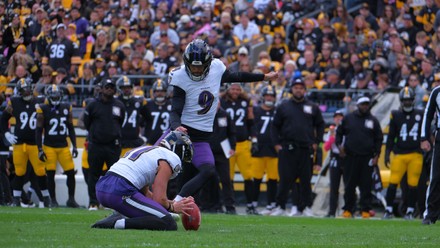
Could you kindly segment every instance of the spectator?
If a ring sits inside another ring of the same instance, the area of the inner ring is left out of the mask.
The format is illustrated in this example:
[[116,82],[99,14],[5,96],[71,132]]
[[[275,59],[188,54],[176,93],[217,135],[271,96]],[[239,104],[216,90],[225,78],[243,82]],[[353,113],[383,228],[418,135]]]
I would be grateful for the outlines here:
[[44,96],[45,94],[46,87],[54,83],[53,70],[50,66],[47,65],[42,67],[42,76],[38,82],[36,84],[34,88],[34,95],[39,95]]
[[42,62],[43,64],[47,64],[51,66],[55,71],[59,68],[63,68],[71,74],[75,75],[77,70],[76,65],[80,64],[81,58],[80,60],[78,48],[73,42],[66,38],[66,25],[62,24],[58,24],[56,28],[57,39],[52,41],[46,49],[45,57]]
[[168,45],[165,43],[160,43],[157,47],[156,49],[158,56],[154,58],[153,62],[152,63],[154,69],[154,73],[159,76],[163,77],[167,75],[171,70],[173,68],[177,66],[177,59],[173,56],[171,56],[168,50]]
[[91,58],[96,59],[99,55],[106,60],[109,60],[110,55],[111,51],[111,43],[107,33],[103,30],[99,30],[97,33],[97,38],[94,43],[92,47]]
[[335,142],[339,149],[339,153],[343,160],[344,181],[345,185],[344,202],[345,202],[343,218],[352,218],[354,214],[356,206],[356,201],[355,190],[358,186],[360,190],[360,200],[361,214],[362,218],[370,218],[370,214],[372,197],[371,191],[372,185],[372,180],[373,166],[377,164],[381,149],[383,136],[381,128],[377,118],[370,113],[370,99],[365,96],[358,98],[356,102],[358,109],[344,117],[341,124],[336,131],[336,140]]
[[127,45],[131,46],[131,45],[134,41],[128,37],[128,33],[127,29],[123,28],[120,28],[117,32],[117,37],[115,40],[111,45],[111,49],[112,53],[115,53],[117,50],[122,48],[124,46],[122,45]]
[[419,75],[416,74],[418,73],[412,72],[409,77],[408,79],[407,86],[408,86],[413,90],[415,94],[414,107],[417,109],[422,109],[424,108],[424,104],[423,99],[426,94],[426,90],[420,85],[420,79]]
[[80,8],[74,7],[70,9],[70,14],[72,18],[72,23],[76,25],[76,35],[79,40],[79,52],[81,56],[85,55],[86,51],[86,47],[88,32],[89,23],[87,19],[83,17],[81,13],[79,9]]
[[84,117],[84,124],[88,132],[88,163],[90,167],[88,178],[89,210],[97,210],[99,203],[96,197],[95,185],[102,174],[103,165],[106,163],[109,169],[118,160],[121,152],[121,138],[122,126],[125,115],[125,106],[118,100],[114,98],[116,91],[116,83],[110,79],[106,79],[102,84],[102,90],[100,96],[87,105]]
[[21,24],[20,20],[20,16],[18,14],[14,14],[10,17],[11,19],[11,24],[4,30],[3,37],[4,35],[3,41],[5,45],[9,48],[6,56],[9,61],[9,59],[14,53],[17,47],[22,44],[27,46],[27,43],[25,43],[25,33],[24,29]]
[[233,34],[243,43],[252,42],[250,43],[255,43],[255,42],[260,36],[260,31],[258,27],[255,23],[250,21],[246,11],[243,11],[240,15],[240,23],[238,24],[233,27]]
[[174,44],[174,45],[178,45],[180,41],[180,39],[176,31],[173,29],[169,27],[169,20],[165,17],[164,17],[160,19],[160,23],[158,28],[151,35],[150,40],[150,44],[152,48],[156,48],[161,42],[160,37],[161,39],[161,35],[166,33],[166,36],[170,39],[168,40]]

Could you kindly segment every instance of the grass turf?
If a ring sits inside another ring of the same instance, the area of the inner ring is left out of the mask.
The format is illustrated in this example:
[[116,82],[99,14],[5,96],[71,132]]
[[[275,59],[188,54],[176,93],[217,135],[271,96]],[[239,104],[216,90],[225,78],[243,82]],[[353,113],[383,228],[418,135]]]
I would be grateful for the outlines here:
[[440,224],[428,226],[422,226],[420,220],[406,221],[400,219],[384,220],[306,218],[273,217],[263,216],[234,216],[217,214],[202,214],[202,225],[198,231],[185,231],[179,222],[177,232],[166,232],[139,230],[106,230],[89,228],[93,223],[111,213],[107,210],[90,211],[83,209],[70,209],[64,208],[50,209],[29,209],[6,207],[0,207],[0,247],[147,247],[313,247],[317,246],[326,247],[409,247],[437,247],[440,242]]

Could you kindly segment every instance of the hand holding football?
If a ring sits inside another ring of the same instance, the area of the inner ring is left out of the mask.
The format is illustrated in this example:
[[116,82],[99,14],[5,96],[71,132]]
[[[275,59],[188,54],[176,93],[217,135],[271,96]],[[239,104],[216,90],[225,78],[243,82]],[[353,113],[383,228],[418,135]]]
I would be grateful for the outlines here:
[[187,230],[195,230],[195,231],[199,229],[201,222],[201,215],[200,211],[198,207],[195,203],[190,204],[192,208],[193,209],[185,211],[190,215],[187,215],[183,213],[182,216],[182,224],[186,231]]

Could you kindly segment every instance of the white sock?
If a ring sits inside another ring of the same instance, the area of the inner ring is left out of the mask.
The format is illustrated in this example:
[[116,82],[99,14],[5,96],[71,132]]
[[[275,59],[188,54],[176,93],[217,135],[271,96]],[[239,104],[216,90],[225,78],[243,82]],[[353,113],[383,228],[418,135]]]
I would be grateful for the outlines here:
[[184,198],[179,195],[177,195],[174,199],[175,202],[178,202],[182,200]]
[[407,210],[407,215],[409,213],[413,213],[414,212],[414,208],[408,207]]
[[257,201],[253,201],[252,204],[255,209],[258,205],[258,202]]
[[296,205],[293,205],[291,211],[293,212],[297,212],[298,210]]
[[49,196],[49,192],[46,188],[46,190],[41,190],[41,193],[43,197],[45,197]]
[[393,207],[391,206],[387,206],[386,209],[388,212],[392,213],[393,211]]
[[125,229],[125,219],[121,219],[117,220],[114,226],[115,229]]

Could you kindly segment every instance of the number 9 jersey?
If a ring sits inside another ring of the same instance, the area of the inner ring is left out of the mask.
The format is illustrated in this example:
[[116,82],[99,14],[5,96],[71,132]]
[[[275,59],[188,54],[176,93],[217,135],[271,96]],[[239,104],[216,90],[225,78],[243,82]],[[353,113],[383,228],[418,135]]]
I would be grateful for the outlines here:
[[218,96],[219,94],[222,77],[226,69],[225,65],[218,59],[213,59],[210,68],[209,72],[205,78],[200,81],[195,81],[189,78],[184,66],[179,67],[170,72],[169,84],[180,88],[186,93],[185,100],[185,107],[183,110],[181,117],[181,124],[192,128],[198,130],[206,132],[212,132],[214,120],[219,100]]

